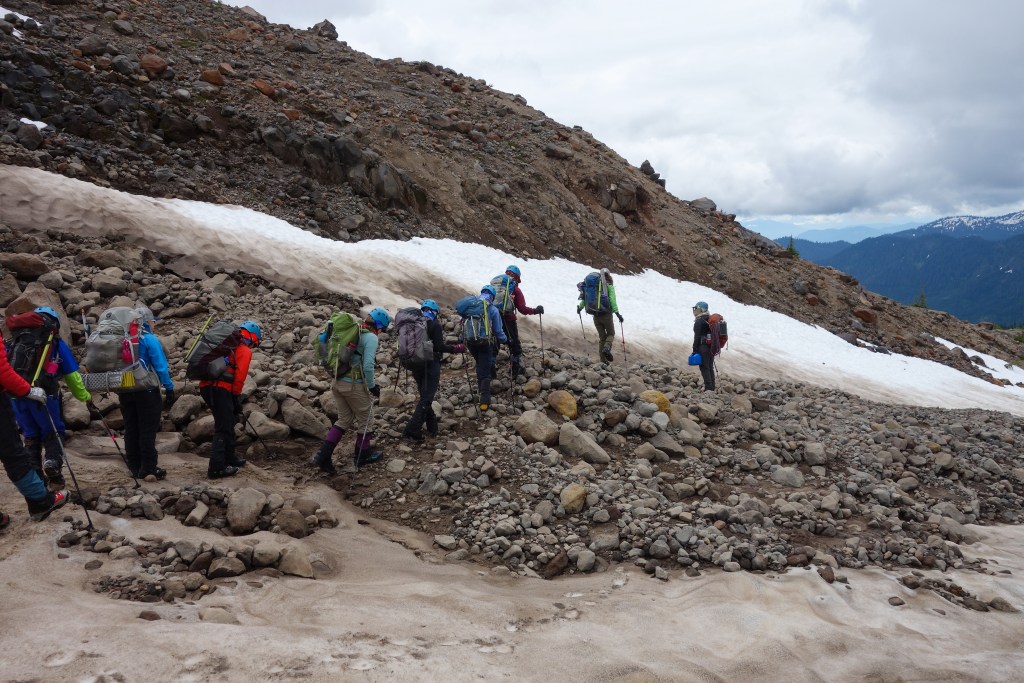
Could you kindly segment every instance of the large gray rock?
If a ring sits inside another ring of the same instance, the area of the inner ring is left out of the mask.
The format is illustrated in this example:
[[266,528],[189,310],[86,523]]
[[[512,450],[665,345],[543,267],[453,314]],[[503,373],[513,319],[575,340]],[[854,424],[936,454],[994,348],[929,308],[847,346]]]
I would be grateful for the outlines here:
[[217,578],[238,576],[246,572],[246,568],[243,562],[236,557],[221,557],[213,560],[207,573],[207,577],[211,579]]
[[246,487],[234,491],[228,499],[227,520],[232,531],[237,534],[243,534],[252,532],[266,503],[266,497],[262,492]]
[[558,445],[559,449],[564,453],[571,456],[580,458],[588,463],[597,464],[606,464],[610,462],[610,457],[604,449],[594,441],[592,437],[584,433],[573,423],[565,423],[559,428]]
[[[261,438],[266,439],[284,439],[288,437],[291,431],[289,427],[285,424],[272,419],[262,412],[255,410],[248,414],[249,423]],[[317,436],[322,437],[326,432],[326,428],[324,432]]]
[[212,441],[214,433],[214,417],[211,415],[205,415],[190,423],[185,429],[185,433],[193,443],[199,444]]
[[225,273],[220,273],[208,279],[202,281],[200,284],[203,289],[212,293],[227,297],[236,297],[240,295],[241,289],[239,285]]
[[671,436],[664,432],[660,432],[648,440],[648,443],[656,449],[665,453],[670,457],[681,458],[687,455],[684,445]]
[[63,416],[66,426],[72,429],[82,429],[88,427],[91,422],[91,418],[88,408],[86,404],[76,399],[69,392],[62,395]]
[[179,427],[186,424],[203,410],[205,403],[198,395],[186,394],[177,397],[173,405],[168,413],[168,417]]
[[796,467],[777,467],[770,475],[772,480],[783,485],[793,487],[800,487],[804,485],[804,476]]
[[555,446],[559,441],[559,428],[544,412],[536,410],[530,410],[524,412],[515,423],[515,429],[517,434],[522,437],[527,444],[542,442],[548,446]]
[[303,548],[296,546],[288,546],[282,552],[278,566],[278,570],[285,574],[307,578],[314,578],[314,574],[312,565],[308,555]]
[[330,421],[325,417],[306,408],[294,399],[289,397],[284,400],[281,407],[285,424],[292,430],[301,434],[321,439],[331,426]]

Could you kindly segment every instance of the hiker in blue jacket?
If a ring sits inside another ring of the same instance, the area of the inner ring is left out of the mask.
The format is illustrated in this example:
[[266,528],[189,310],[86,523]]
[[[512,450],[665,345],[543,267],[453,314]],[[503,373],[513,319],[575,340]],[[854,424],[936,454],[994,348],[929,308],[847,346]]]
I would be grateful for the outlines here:
[[480,294],[480,298],[484,303],[487,313],[487,318],[491,333],[492,340],[466,344],[468,349],[475,359],[480,398],[480,411],[485,412],[489,409],[491,401],[491,379],[492,369],[497,353],[499,343],[509,343],[504,331],[501,314],[493,304],[496,294],[496,289],[489,284],[483,287]]

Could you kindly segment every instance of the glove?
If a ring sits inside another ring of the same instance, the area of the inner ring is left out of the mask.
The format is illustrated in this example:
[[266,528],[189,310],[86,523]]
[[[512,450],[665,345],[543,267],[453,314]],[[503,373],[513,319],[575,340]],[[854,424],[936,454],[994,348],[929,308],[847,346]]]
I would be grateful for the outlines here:
[[539,315],[543,315],[544,313],[544,309],[543,305],[538,305],[540,306],[536,306],[534,310],[534,314]]
[[24,397],[42,404],[45,404],[47,400],[47,395],[43,389],[39,387],[32,387],[28,393]]
[[461,343],[457,343],[452,346],[452,353],[456,353],[461,354],[466,352],[466,348],[465,344]]
[[165,392],[165,396],[163,406],[165,409],[169,409],[173,404],[175,400],[175,394],[174,389],[167,389]]
[[621,324],[623,321],[623,316],[620,314],[622,313],[616,313],[618,320]]
[[96,405],[90,402],[87,405],[90,415],[92,419],[102,420],[103,416],[101,412]]
[[233,404],[234,414],[237,415],[241,414],[242,412],[243,401],[241,395],[234,395],[233,398]]
[[375,386],[369,388],[369,391],[374,397],[379,398],[380,394],[380,389],[379,385],[373,385]]

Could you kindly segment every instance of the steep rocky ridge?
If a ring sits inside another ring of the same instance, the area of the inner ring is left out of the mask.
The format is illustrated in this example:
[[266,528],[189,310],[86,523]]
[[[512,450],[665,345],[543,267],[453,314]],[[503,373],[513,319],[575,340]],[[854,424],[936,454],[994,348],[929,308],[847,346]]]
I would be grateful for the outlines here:
[[[492,89],[485,82],[427,62],[375,59],[349,48],[326,21],[306,31],[268,22],[256,13],[211,2],[118,2],[66,0],[46,3],[6,0],[4,6],[13,12],[0,20],[0,162],[48,169],[133,193],[231,203],[258,209],[335,239],[442,237],[493,244],[525,257],[561,256],[629,272],[650,267],[673,277],[706,283],[741,302],[760,305],[895,352],[932,358],[975,374],[968,359],[935,346],[921,335],[931,333],[1011,361],[1024,355],[1021,345],[1005,334],[964,323],[942,313],[909,308],[864,290],[851,276],[795,259],[706,200],[682,201],[664,191],[654,174],[634,167],[586,131],[554,122],[520,97]],[[44,130],[20,120],[24,118],[48,124]]]

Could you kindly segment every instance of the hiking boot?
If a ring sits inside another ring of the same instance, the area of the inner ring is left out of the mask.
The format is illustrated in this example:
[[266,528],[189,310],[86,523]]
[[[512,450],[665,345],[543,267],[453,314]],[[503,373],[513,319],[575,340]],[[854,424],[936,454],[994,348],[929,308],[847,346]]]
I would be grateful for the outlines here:
[[606,347],[601,350],[601,359],[605,362],[610,364],[613,360],[613,355],[611,349]]
[[28,506],[31,521],[43,521],[54,511],[65,505],[68,501],[69,496],[67,490],[55,491],[50,491],[43,499],[36,501],[28,501]]
[[207,475],[208,479],[217,479],[234,476],[238,473],[238,467],[228,465],[222,469],[216,470],[209,470]]
[[245,458],[235,457],[228,460],[226,464],[239,468],[243,467],[247,464],[247,460]]
[[417,443],[424,443],[424,437],[422,433],[416,434],[403,433],[401,438]]
[[356,467],[359,468],[365,465],[376,463],[382,460],[383,456],[383,452],[376,452],[363,451],[358,455],[356,456],[355,461]]
[[311,464],[319,467],[321,471],[331,475],[337,474],[337,470],[334,465],[332,460],[332,456],[337,444],[324,440],[319,448],[311,459]]
[[61,470],[62,472],[62,463],[51,459],[46,459],[43,464],[43,471],[47,480],[52,481],[59,479],[63,480]]
[[483,413],[487,412],[489,409],[489,404],[487,403],[480,403],[479,408],[480,412]]

